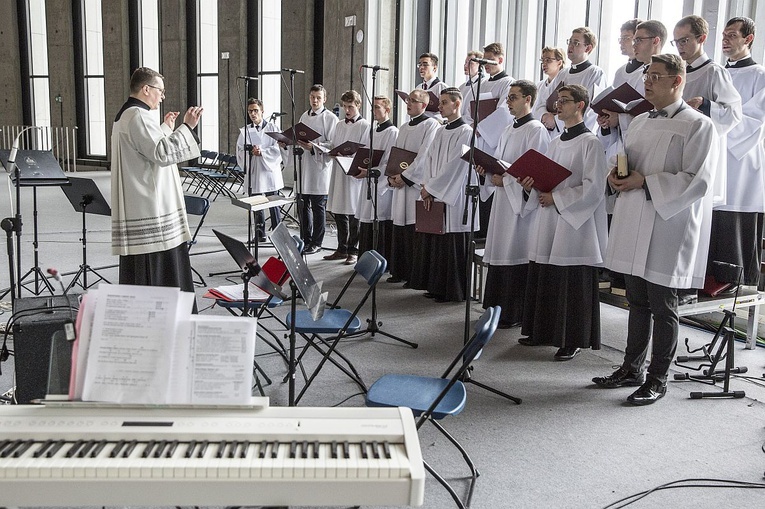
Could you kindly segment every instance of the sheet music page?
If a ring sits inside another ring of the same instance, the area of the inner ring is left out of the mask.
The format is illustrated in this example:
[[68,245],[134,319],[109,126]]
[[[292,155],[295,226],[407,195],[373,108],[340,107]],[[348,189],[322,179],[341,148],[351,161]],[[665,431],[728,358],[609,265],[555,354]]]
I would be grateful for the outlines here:
[[90,345],[90,340],[92,332],[93,321],[98,295],[98,289],[91,289],[84,295],[80,304],[77,320],[77,336],[72,353],[72,366],[70,380],[69,399],[82,399],[83,387],[87,365],[87,357]]
[[479,119],[479,123],[477,129],[480,134],[490,146],[495,147],[498,145],[501,135],[506,127],[512,123],[513,117],[507,108],[498,108],[485,118]]
[[[83,386],[83,400],[122,403],[139,403],[158,404],[166,402],[178,317],[180,290],[176,288],[101,284],[99,288],[99,296],[95,311],[93,330],[87,360],[88,365]],[[190,314],[190,308],[185,312]]]
[[343,172],[347,174],[350,169],[352,163],[355,157],[349,156],[336,156],[335,159],[343,170]]
[[[253,367],[256,338],[256,318],[251,318],[195,315],[190,317],[186,331],[185,340],[179,341],[178,359],[186,358],[188,362],[179,363],[178,370],[172,378],[174,392],[171,403],[247,405],[251,400],[253,381]],[[183,394],[185,401],[176,401]]]

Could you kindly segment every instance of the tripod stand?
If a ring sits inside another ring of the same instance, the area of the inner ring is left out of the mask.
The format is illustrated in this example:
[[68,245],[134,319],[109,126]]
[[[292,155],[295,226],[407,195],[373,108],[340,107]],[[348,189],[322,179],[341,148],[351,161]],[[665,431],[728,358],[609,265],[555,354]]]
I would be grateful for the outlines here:
[[[86,217],[87,213],[110,216],[111,210],[105,199],[92,179],[71,177],[69,186],[62,186],[63,191],[76,211],[82,213],[82,263],[74,277],[64,291],[64,295],[77,284],[84,290],[101,281],[110,282],[87,264],[87,234]],[[89,272],[98,278],[89,284],[88,279]]]
[[[26,289],[38,297],[44,290],[48,290],[52,295],[54,292],[53,287],[41,270],[39,264],[38,218],[37,195],[37,188],[33,185],[33,254],[34,266],[25,274],[19,278],[18,284],[19,296],[22,288]],[[34,286],[31,290],[26,285],[32,284],[32,281],[24,284],[25,279],[34,276]],[[20,264],[20,259],[16,262]]]

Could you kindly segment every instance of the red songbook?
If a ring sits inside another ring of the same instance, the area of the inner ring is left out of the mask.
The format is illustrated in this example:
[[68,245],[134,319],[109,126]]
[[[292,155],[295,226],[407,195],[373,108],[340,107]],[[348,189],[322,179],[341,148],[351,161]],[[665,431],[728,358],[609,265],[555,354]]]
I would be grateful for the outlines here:
[[[476,166],[481,166],[487,173],[500,175],[505,173],[508,169],[509,165],[497,159],[491,155],[477,148],[474,148],[473,157]],[[463,145],[463,153],[460,158],[470,163],[470,147]]]
[[[364,148],[356,151],[354,158],[347,173],[350,176],[356,176],[361,173],[358,168],[369,169],[370,165],[369,148]],[[371,165],[371,167],[375,167],[379,165],[381,159],[384,153],[384,150],[373,150]]]
[[389,157],[386,165],[385,174],[387,176],[393,176],[398,175],[407,169],[417,156],[417,153],[393,146],[391,149]]
[[[300,122],[295,126],[294,126],[298,141],[302,141],[308,143],[320,137],[321,135],[306,125]],[[291,127],[281,133],[275,132],[267,132],[266,134],[274,139],[278,142],[284,143],[286,145],[293,145],[293,127]]]
[[514,162],[506,172],[517,178],[524,178],[530,175],[534,180],[534,188],[542,192],[550,192],[559,184],[571,175],[570,171],[561,165],[535,150],[530,149]]
[[432,201],[430,210],[425,210],[425,205],[423,201],[416,201],[416,209],[415,232],[443,235],[445,232],[445,215],[446,211],[445,207],[445,203],[441,202]]
[[547,111],[554,114],[557,113],[557,109],[555,107],[555,103],[558,99],[558,90],[566,84],[561,81],[555,89],[547,99],[546,103],[546,107]]
[[[476,101],[475,100],[471,101],[470,108],[471,114],[473,119],[478,118],[479,121],[487,117],[491,114],[496,110],[499,103],[499,98],[492,98],[488,99],[483,99],[476,102]],[[479,116],[476,116],[476,103],[477,103],[478,112]]]
[[350,141],[346,141],[329,151],[328,156],[351,156],[355,154],[361,148],[365,146],[364,144],[356,142]]
[[716,297],[727,290],[732,287],[732,283],[723,283],[719,282],[711,275],[706,275],[702,292],[712,297]]
[[[428,92],[429,102],[426,108],[426,111],[433,112],[439,112],[438,106],[440,98],[430,91],[426,91]],[[410,95],[409,94],[400,90],[395,90],[395,92],[405,103]]]
[[627,113],[633,116],[636,116],[653,109],[653,105],[631,86],[626,82],[593,103],[591,107],[598,115],[602,114],[604,109],[614,112],[621,113]]

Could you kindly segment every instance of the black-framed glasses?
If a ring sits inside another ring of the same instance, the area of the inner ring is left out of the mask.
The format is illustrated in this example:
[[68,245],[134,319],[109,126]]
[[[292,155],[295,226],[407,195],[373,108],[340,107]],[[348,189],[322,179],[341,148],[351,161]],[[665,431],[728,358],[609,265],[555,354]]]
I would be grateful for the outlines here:
[[563,97],[556,100],[555,103],[556,106],[560,104],[565,104],[571,102],[577,102],[575,99],[571,98],[567,98]]
[[148,87],[155,89],[159,91],[162,97],[165,97],[165,90],[166,89],[155,86],[147,84]]
[[679,47],[687,45],[690,40],[694,39],[698,39],[697,35],[692,37],[685,37],[678,39],[677,39],[670,41],[673,47]]
[[638,36],[634,37],[633,36],[632,43],[634,45],[641,43],[641,42],[647,40],[651,40],[655,38],[653,37],[636,37]]
[[507,98],[507,102],[513,102],[520,99],[527,97],[526,95],[521,95],[509,94]]

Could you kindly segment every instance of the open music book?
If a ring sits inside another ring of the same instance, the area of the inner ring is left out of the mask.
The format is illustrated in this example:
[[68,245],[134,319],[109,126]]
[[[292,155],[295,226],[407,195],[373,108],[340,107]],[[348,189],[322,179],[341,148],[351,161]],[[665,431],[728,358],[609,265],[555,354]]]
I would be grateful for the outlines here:
[[248,318],[191,315],[193,296],[176,288],[101,284],[98,289],[90,290],[83,299],[77,321],[78,336],[73,349],[70,388],[70,399],[128,404],[213,404],[246,405],[251,401],[252,373],[256,334],[256,319]]

